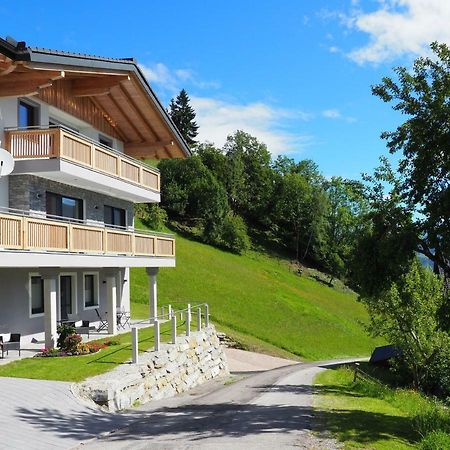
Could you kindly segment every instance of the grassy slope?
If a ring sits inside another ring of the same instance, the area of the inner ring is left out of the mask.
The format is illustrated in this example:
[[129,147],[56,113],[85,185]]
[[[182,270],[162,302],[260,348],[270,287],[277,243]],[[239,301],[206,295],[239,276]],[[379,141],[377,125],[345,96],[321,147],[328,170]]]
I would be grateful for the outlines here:
[[[310,360],[369,354],[375,343],[366,334],[361,324],[367,320],[367,315],[363,306],[356,301],[356,296],[329,288],[318,282],[289,272],[287,262],[256,253],[240,256],[221,251],[212,247],[177,236],[177,267],[161,269],[158,279],[159,304],[173,303],[176,308],[176,302],[209,303],[212,320],[216,325],[252,348],[283,356],[295,355]],[[148,299],[148,279],[144,269],[132,269],[131,282],[132,287],[131,298],[135,304],[132,309],[135,316],[146,316]]]

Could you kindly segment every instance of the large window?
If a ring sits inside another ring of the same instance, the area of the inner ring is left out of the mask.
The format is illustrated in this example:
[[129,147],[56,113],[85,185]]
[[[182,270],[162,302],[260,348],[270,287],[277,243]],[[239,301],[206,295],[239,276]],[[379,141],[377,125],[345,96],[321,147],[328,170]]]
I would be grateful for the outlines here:
[[124,209],[114,207],[105,205],[104,210],[104,220],[105,224],[124,228],[126,227],[126,213]]
[[30,310],[31,316],[38,315],[42,315],[44,312],[44,287],[43,280],[40,276],[36,275],[30,275]]
[[18,127],[29,127],[38,125],[39,111],[38,106],[29,103],[24,101],[19,101],[18,112]]
[[86,309],[90,308],[97,307],[99,303],[98,295],[99,291],[98,275],[97,273],[84,273],[84,285],[83,289],[84,295],[84,308]]
[[48,215],[65,217],[66,218],[71,218],[81,220],[83,220],[83,200],[48,192],[46,194],[46,211]]

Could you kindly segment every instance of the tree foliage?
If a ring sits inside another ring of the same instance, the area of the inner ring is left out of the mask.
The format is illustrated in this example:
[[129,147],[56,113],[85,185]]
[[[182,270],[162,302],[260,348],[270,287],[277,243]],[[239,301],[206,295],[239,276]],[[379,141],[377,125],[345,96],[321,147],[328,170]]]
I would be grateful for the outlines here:
[[411,71],[404,67],[395,68],[397,80],[387,77],[383,78],[382,82],[372,88],[374,94],[386,102],[393,103],[393,109],[406,115],[407,119],[396,130],[385,132],[381,135],[386,141],[391,153],[402,152],[399,167],[401,181],[399,193],[406,206],[417,213],[415,221],[419,234],[418,250],[432,260],[440,270],[450,277],[450,153],[449,149],[450,135],[450,49],[444,44],[435,43],[430,46],[435,56],[418,58],[415,62]]
[[[412,376],[415,387],[444,395],[450,395],[450,386],[448,374],[448,368],[450,364],[450,336],[448,332],[443,330],[441,326],[440,313],[442,307],[445,303],[442,278],[423,266],[415,259],[410,266],[409,271],[395,282],[378,297],[366,300],[371,318],[371,330],[374,335],[382,336],[402,350],[402,356],[401,361]],[[446,385],[443,381],[443,367],[447,367]]]
[[192,146],[196,144],[196,138],[198,134],[198,126],[195,120],[196,114],[194,109],[190,104],[190,99],[186,91],[182,89],[175,99],[171,100],[169,105],[168,112],[172,120],[189,146]]

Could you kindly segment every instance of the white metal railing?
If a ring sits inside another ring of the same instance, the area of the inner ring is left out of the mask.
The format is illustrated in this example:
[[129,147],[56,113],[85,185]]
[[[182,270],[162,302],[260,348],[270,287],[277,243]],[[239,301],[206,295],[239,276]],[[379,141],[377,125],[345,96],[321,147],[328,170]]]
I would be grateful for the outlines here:
[[[154,351],[159,351],[161,344],[161,324],[168,321],[171,321],[171,344],[177,344],[177,329],[185,324],[185,335],[190,337],[191,331],[192,312],[196,313],[196,321],[197,331],[200,331],[204,328],[208,328],[210,323],[209,307],[207,303],[202,303],[192,306],[188,303],[186,308],[183,309],[173,310],[171,304],[167,305],[167,315],[163,305],[161,308],[161,314],[142,321],[135,322],[131,329],[132,333],[132,362],[136,364],[139,363],[138,346],[138,329],[135,325],[141,325],[147,323],[152,324],[154,329]],[[185,320],[184,324],[177,325],[179,316],[181,322]]]

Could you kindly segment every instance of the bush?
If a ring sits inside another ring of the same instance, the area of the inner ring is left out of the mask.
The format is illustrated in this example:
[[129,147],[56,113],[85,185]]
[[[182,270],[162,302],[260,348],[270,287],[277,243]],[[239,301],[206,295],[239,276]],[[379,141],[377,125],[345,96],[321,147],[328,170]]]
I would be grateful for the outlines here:
[[450,434],[440,431],[436,431],[431,433],[430,433],[421,441],[420,446],[420,450],[441,450],[450,448]]
[[76,330],[74,325],[62,324],[57,327],[58,338],[57,341],[57,348],[61,349],[62,351],[64,348],[64,343],[66,338],[71,335],[76,334]]
[[241,217],[230,213],[225,219],[222,226],[220,238],[224,247],[236,253],[241,254],[248,250],[251,245],[250,239],[247,233],[247,226]]
[[149,228],[156,231],[160,231],[164,229],[164,226],[167,221],[167,214],[165,210],[156,204],[139,204],[135,206],[135,215]]
[[82,342],[82,338],[79,334],[73,333],[75,334],[68,335],[65,339],[63,345],[64,346],[60,349],[68,353],[77,353],[78,347],[81,342]]
[[371,330],[374,335],[382,336],[389,342],[402,350],[402,357],[396,362],[401,372],[406,373],[413,381],[414,387],[425,392],[445,397],[450,395],[450,334],[441,325],[441,311],[445,300],[442,277],[433,274],[429,269],[422,266],[416,259],[412,264],[408,273],[393,284],[377,298],[362,298],[368,307],[371,318]]

